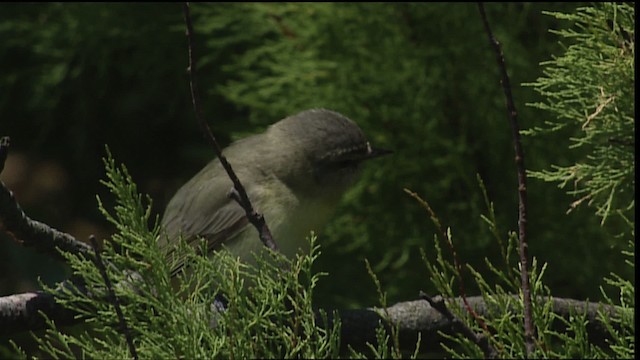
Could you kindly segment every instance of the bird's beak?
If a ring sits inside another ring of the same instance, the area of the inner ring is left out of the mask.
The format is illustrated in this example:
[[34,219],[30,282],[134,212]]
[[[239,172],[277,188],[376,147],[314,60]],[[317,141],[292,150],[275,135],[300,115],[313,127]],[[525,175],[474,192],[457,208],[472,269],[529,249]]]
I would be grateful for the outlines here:
[[385,149],[379,148],[372,148],[372,150],[369,156],[369,158],[374,158],[387,155],[393,153],[393,151]]
[[367,153],[364,158],[365,159],[370,159],[379,157],[393,153],[393,151],[384,149],[371,147],[371,146],[368,142],[367,145]]

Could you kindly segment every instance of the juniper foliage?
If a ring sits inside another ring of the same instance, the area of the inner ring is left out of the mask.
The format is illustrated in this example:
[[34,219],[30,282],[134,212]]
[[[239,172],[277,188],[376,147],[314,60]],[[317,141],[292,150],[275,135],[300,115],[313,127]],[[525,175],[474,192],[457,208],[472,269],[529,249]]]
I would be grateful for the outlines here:
[[635,209],[635,20],[635,3],[599,3],[592,6],[579,8],[575,13],[546,12],[555,18],[574,22],[573,28],[553,31],[568,45],[563,54],[543,63],[544,75],[529,85],[543,96],[544,101],[530,104],[536,107],[548,111],[550,117],[543,126],[537,126],[529,130],[527,134],[536,135],[563,130],[571,134],[571,143],[565,151],[574,154],[575,164],[552,164],[550,169],[530,172],[530,176],[551,182],[555,182],[578,199],[569,206],[573,208],[584,202],[594,206],[602,224],[613,214],[633,218]]
[[[338,318],[326,329],[317,325],[318,320],[328,324],[325,312],[317,318],[311,303],[313,290],[323,273],[312,274],[311,266],[320,253],[313,235],[310,239],[313,251],[290,260],[277,253],[258,258],[258,268],[249,268],[222,250],[209,257],[200,255],[199,249],[180,242],[176,251],[186,256],[190,271],[182,271],[175,280],[169,277],[175,263],[157,246],[156,241],[161,234],[157,219],[149,223],[151,215],[148,197],[146,206],[125,166],[118,167],[110,154],[105,161],[107,179],[103,183],[117,199],[113,211],[108,211],[98,197],[99,209],[118,231],[105,243],[101,254],[135,346],[140,358],[330,358],[339,356],[340,322]],[[77,333],[68,333],[51,322],[44,336],[36,337],[40,351],[50,358],[93,358],[118,359],[131,357],[113,302],[108,299],[104,281],[93,258],[77,255],[65,254],[73,272],[74,286],[67,286],[60,294],[60,289],[46,288],[58,295],[58,301],[84,318],[85,328]],[[216,299],[217,294],[227,299],[226,310],[222,310]]]

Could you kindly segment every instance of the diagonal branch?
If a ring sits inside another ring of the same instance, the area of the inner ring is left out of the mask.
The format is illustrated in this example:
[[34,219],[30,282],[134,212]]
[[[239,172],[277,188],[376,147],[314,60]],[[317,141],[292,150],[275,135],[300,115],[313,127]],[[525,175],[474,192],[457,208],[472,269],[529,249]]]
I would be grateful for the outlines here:
[[193,106],[195,111],[196,119],[205,137],[213,148],[215,153],[234,185],[230,195],[245,211],[248,221],[258,230],[260,239],[264,245],[277,252],[278,248],[267,225],[263,215],[255,211],[242,184],[224,155],[223,157],[221,148],[215,138],[204,117],[197,85],[196,66],[196,59],[193,41],[194,33],[190,13],[190,6],[188,2],[184,2],[183,9],[187,31],[189,62],[188,72],[190,81],[190,86]]
[[90,253],[91,248],[87,244],[77,240],[72,236],[58,230],[38,221],[32,219],[27,216],[16,201],[12,192],[6,188],[4,184],[0,181],[0,230],[3,230],[12,235],[13,238],[24,246],[33,247],[52,256],[61,260],[65,260],[58,250],[71,253]]
[[[0,181],[0,229],[8,233],[17,241],[25,246],[30,246],[48,254],[61,260],[65,260],[60,253],[59,250],[72,253],[83,253],[88,254],[92,252],[90,246],[83,242],[77,240],[72,236],[57,230],[45,224],[28,217],[17,202],[12,192]],[[3,169],[9,146],[9,137],[2,137],[0,140],[0,171]]]

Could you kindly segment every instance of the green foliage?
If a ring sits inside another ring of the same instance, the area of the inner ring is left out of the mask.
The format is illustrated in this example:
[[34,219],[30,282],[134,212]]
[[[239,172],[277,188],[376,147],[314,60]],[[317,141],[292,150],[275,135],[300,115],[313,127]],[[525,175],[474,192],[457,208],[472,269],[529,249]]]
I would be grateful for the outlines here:
[[[508,239],[502,241],[508,250],[504,254],[504,264],[497,266],[485,258],[486,270],[481,271],[467,265],[464,273],[452,264],[453,260],[446,260],[440,245],[440,240],[436,237],[434,244],[436,251],[436,259],[433,263],[422,254],[430,277],[438,292],[444,296],[449,310],[475,333],[487,336],[491,345],[497,352],[499,358],[526,358],[523,321],[524,311],[523,295],[520,286],[520,268],[519,263],[515,266],[509,265],[509,255],[517,257],[517,234],[510,233]],[[617,289],[621,295],[618,300],[607,299],[606,303],[615,307],[616,314],[600,311],[597,320],[605,325],[611,338],[603,345],[594,343],[588,338],[587,331],[588,320],[585,313],[574,312],[567,318],[553,312],[552,291],[542,282],[548,264],[539,265],[535,257],[532,262],[530,272],[531,296],[534,300],[533,321],[536,336],[534,340],[535,349],[529,358],[633,358],[635,353],[633,341],[635,337],[635,304],[634,300],[635,292],[633,283],[616,275],[607,280],[607,284]],[[470,273],[474,284],[479,288],[487,309],[485,315],[474,317],[453,298],[462,295],[455,283],[462,282],[466,272]],[[442,344],[443,349],[454,358],[481,358],[485,355],[479,346],[460,332],[452,336],[442,334],[454,342],[454,347]],[[490,228],[497,228],[496,224],[491,220],[493,204],[488,201],[489,216],[485,217]],[[484,274],[493,273],[500,281],[493,283],[488,282]],[[451,231],[447,229],[448,241],[453,241]],[[633,257],[633,251],[625,251],[625,255]],[[634,266],[633,261],[626,261],[630,266]],[[440,220],[434,218],[437,228]]]
[[[619,293],[619,299],[610,299],[603,290],[603,293],[608,304],[616,306],[622,316],[612,318],[606,314],[602,313],[601,318],[604,322],[612,336],[610,343],[611,348],[616,358],[633,358],[635,355],[635,283],[616,274],[611,274],[611,276],[605,279],[607,285],[616,289]],[[629,258],[624,261],[632,270],[635,270],[635,243],[631,240],[629,243],[629,249],[622,253]],[[636,231],[632,230],[631,236],[634,237]]]
[[585,201],[596,207],[596,212],[602,219],[603,224],[610,215],[620,213],[633,218],[635,206],[635,74],[634,69],[635,7],[633,3],[602,3],[580,9],[572,14],[554,12],[548,13],[556,18],[575,22],[575,29],[558,30],[552,31],[570,44],[562,55],[542,63],[544,70],[544,76],[529,84],[544,97],[546,101],[530,104],[536,107],[550,112],[553,118],[545,122],[547,127],[534,127],[528,134],[540,134],[563,130],[571,134],[571,144],[567,149],[574,154],[575,163],[567,165],[555,164],[548,170],[530,172],[531,176],[559,184],[563,188],[569,188],[569,193],[580,198],[570,205],[574,208]]
[[[514,264],[516,235],[496,225],[515,223],[515,175],[504,109],[492,55],[488,49],[475,4],[239,3],[193,5],[206,110],[223,142],[302,109],[319,106],[335,109],[356,120],[375,144],[395,150],[394,158],[369,164],[361,181],[347,196],[332,225],[321,235],[326,256],[260,261],[260,272],[251,271],[222,253],[207,261],[182,243],[181,250],[189,256],[193,275],[181,274],[177,290],[167,275],[171,265],[156,248],[157,226],[149,230],[149,219],[163,208],[144,207],[126,171],[108,161],[108,188],[118,196],[114,215],[108,214],[109,198],[100,207],[118,231],[104,246],[104,257],[117,292],[139,353],[147,357],[316,357],[337,355],[339,323],[325,332],[316,328],[310,307],[312,295],[322,291],[325,304],[370,304],[377,290],[364,288],[367,272],[362,259],[371,259],[382,304],[387,302],[380,288],[387,288],[390,301],[416,296],[415,277],[423,268],[416,250],[425,247],[424,213],[400,192],[405,186],[424,194],[455,231],[455,248],[474,278],[466,278],[467,293],[480,292],[492,307],[491,341],[503,357],[523,357],[521,298],[501,296],[518,291],[519,268]],[[92,193],[101,143],[112,143],[149,190],[163,177],[180,184],[205,162],[211,152],[198,143],[183,72],[186,64],[181,10],[177,4],[9,4],[0,13],[0,53],[4,70],[0,82],[7,95],[0,100],[0,127],[35,152],[58,156],[72,172],[74,195]],[[576,187],[572,192],[596,206],[603,221],[613,212],[634,219],[633,94],[634,4],[599,4],[572,14],[576,4],[495,4],[486,9],[504,50],[513,85],[538,79],[531,88],[513,88],[517,103],[537,102],[536,90],[547,99],[533,107],[518,109],[522,122],[542,134],[543,128],[530,121],[554,114],[544,137],[523,139],[529,167],[558,166],[531,174]],[[533,266],[532,287],[535,295],[593,295],[594,281],[623,265],[613,244],[618,243],[579,209],[566,217],[557,205],[571,201],[564,193],[530,182],[530,250],[546,264]],[[40,344],[53,357],[121,358],[130,356],[111,303],[104,300],[104,282],[91,258],[69,257],[75,275],[84,279],[91,292],[90,298],[68,288],[65,303],[88,317],[89,329],[76,336],[51,329]],[[538,357],[634,356],[634,285],[625,276],[611,275],[605,289],[619,291],[619,298],[601,295],[624,311],[622,318],[607,319],[612,338],[607,351],[586,343],[582,313],[566,321],[569,332],[555,332],[548,327],[553,318],[547,302],[533,312],[539,343],[552,345],[535,350]],[[442,296],[455,296],[460,272],[437,243],[421,253]],[[558,51],[547,29],[561,27],[564,19],[575,21],[580,29],[554,32],[575,43],[561,56],[545,64],[545,74],[536,73],[537,63]],[[378,328],[378,346],[370,349],[375,356],[397,356],[394,336]],[[461,349],[449,349],[452,356],[482,356],[481,350],[464,338],[456,338]],[[229,310],[222,313],[211,307],[216,289],[241,296],[230,297]],[[334,275],[324,283],[309,271],[313,262]],[[485,331],[464,312],[456,313],[478,333]],[[478,172],[488,185],[479,192],[474,180]],[[540,16],[541,8],[556,10],[556,16]],[[480,205],[484,196],[490,210],[484,217]],[[576,139],[569,152],[563,141],[570,136]],[[286,274],[278,271],[281,265],[294,270]]]
[[[427,258],[435,259],[428,234],[432,229],[420,208],[401,193],[406,186],[424,195],[455,231],[459,256],[480,267],[484,255],[497,262],[502,256],[493,234],[481,223],[482,196],[474,181],[478,172],[487,183],[487,194],[494,200],[497,222],[507,225],[515,223],[517,206],[513,190],[517,186],[510,138],[494,60],[481,25],[476,4],[406,3],[193,3],[192,8],[199,58],[199,82],[207,118],[222,144],[306,107],[322,106],[338,110],[356,121],[375,145],[394,150],[394,155],[367,164],[361,181],[349,192],[329,227],[317,230],[324,255],[314,263],[320,271],[332,270],[328,280],[318,283],[315,300],[327,306],[368,306],[377,300],[363,261],[369,259],[391,303],[416,296],[415,274],[423,270],[418,249],[427,247]],[[128,4],[19,3],[3,5],[0,14],[0,88],[0,132],[11,135],[16,151],[28,151],[30,156],[56,160],[67,172],[70,190],[48,208],[25,207],[27,214],[70,233],[75,222],[105,223],[88,195],[102,192],[95,179],[101,177],[102,144],[109,143],[114,154],[125,161],[143,191],[155,198],[152,214],[161,213],[173,192],[213,156],[194,123],[185,71],[187,60],[181,4]],[[610,236],[581,208],[566,216],[561,205],[576,200],[543,182],[530,182],[530,225],[531,251],[555,269],[547,274],[547,284],[561,295],[580,298],[601,296],[592,280],[624,269]],[[504,50],[521,124],[532,127],[549,113],[522,104],[541,100],[533,88],[516,86],[542,76],[538,63],[561,50],[549,28],[564,28],[565,21],[540,14],[545,10],[573,13],[576,3],[499,3],[487,5],[487,13]],[[526,164],[533,169],[574,163],[559,133],[543,138],[524,138]],[[16,271],[7,261],[0,261],[0,272]],[[16,260],[32,272],[38,265]],[[566,239],[580,239],[581,247]],[[104,196],[105,206],[110,207],[110,198]]]
[[[355,120],[376,145],[396,151],[391,157],[367,164],[362,179],[349,193],[328,229],[319,233],[329,256],[319,259],[319,269],[332,269],[330,280],[319,288],[323,303],[357,307],[375,300],[374,289],[352,293],[352,279],[334,275],[348,272],[365,283],[364,258],[369,259],[391,299],[400,300],[415,295],[413,275],[421,269],[418,249],[426,246],[423,214],[400,192],[405,186],[426,195],[443,216],[451,220],[458,235],[458,251],[475,265],[481,265],[480,257],[472,256],[480,251],[498,260],[497,248],[491,245],[493,237],[479,222],[467,219],[480,219],[482,196],[475,185],[475,174],[480,173],[487,181],[488,192],[496,201],[498,218],[505,223],[513,221],[517,205],[507,189],[516,187],[508,127],[504,118],[504,101],[499,90],[493,57],[488,49],[475,4],[401,4],[331,3],[261,4],[246,3],[193,7],[196,29],[207,41],[201,60],[205,69],[218,63],[217,76],[208,91],[224,98],[245,112],[252,123],[263,126],[277,119],[309,107],[328,107],[341,112]],[[487,10],[496,24],[496,32],[504,45],[513,84],[530,81],[538,76],[532,69],[554,49],[547,30],[552,21],[539,18],[539,9],[527,4],[493,6]],[[541,187],[539,201],[533,202],[532,237],[541,238],[536,252],[557,257],[555,241],[568,229],[556,221],[563,209],[548,210],[567,200]],[[551,275],[561,288],[573,295],[584,295],[586,285],[602,265],[602,258],[586,267],[585,254],[576,252],[576,260],[554,259],[566,267]],[[586,225],[581,235],[606,254],[608,249],[595,225]],[[585,267],[584,276],[567,285],[561,274],[579,263]],[[539,156],[537,151],[527,152],[527,156],[536,157],[530,164],[547,163],[559,155],[543,143],[542,150],[550,153]],[[534,91],[527,88],[514,88],[516,99],[534,101]],[[522,120],[540,118],[533,108],[519,108]],[[586,223],[584,216],[566,220],[573,223]],[[575,5],[564,4],[555,9],[572,9]],[[354,259],[362,265],[354,269]]]
[[[321,269],[333,269],[332,274],[349,273],[360,279],[367,277],[364,269],[353,269],[354,258],[362,262],[368,257],[392,299],[403,299],[415,295],[415,283],[411,275],[419,271],[418,249],[426,245],[423,214],[400,194],[400,189],[407,186],[426,195],[438,211],[451,220],[458,236],[458,251],[476,265],[481,265],[481,257],[473,256],[479,251],[498,259],[490,234],[476,220],[480,214],[481,195],[475,186],[475,173],[480,172],[487,181],[488,191],[495,200],[500,220],[505,223],[514,222],[516,205],[511,192],[504,190],[515,186],[510,140],[503,116],[503,100],[497,86],[492,54],[482,45],[485,40],[474,4],[240,4],[227,7],[203,7],[200,23],[209,24],[222,23],[215,31],[202,30],[207,38],[206,56],[227,58],[211,91],[244,109],[255,124],[261,125],[306,107],[323,106],[341,111],[359,123],[375,144],[395,150],[394,157],[367,165],[363,178],[350,193],[330,227],[321,233],[321,240],[329,243],[325,250],[331,255],[318,260]],[[611,267],[615,266],[609,245],[585,216],[556,221],[563,212],[556,204],[568,201],[552,189],[538,188],[536,201],[532,201],[531,236],[541,240],[533,246],[537,253],[563,267],[550,275],[554,286],[573,295],[585,296],[585,289],[604,263]],[[537,19],[538,8],[513,6],[494,6],[488,10],[496,21],[497,33],[504,45],[513,82],[529,81],[538,76],[532,69],[551,52],[551,37],[546,34],[551,22]],[[322,290],[333,304],[369,304],[375,297],[374,291],[353,293],[351,279],[334,275]],[[546,158],[526,147],[528,164],[546,164],[558,158],[564,149],[552,150],[553,139],[538,146],[549,152]],[[591,245],[577,251],[570,244],[558,251],[558,238],[578,236]],[[532,89],[515,88],[516,99],[535,99]],[[539,112],[520,107],[521,119],[530,120],[540,118]],[[577,265],[586,270],[566,284],[566,274]],[[581,224],[579,232],[564,233]],[[533,38],[548,40],[537,44]],[[567,260],[569,250],[575,257]]]
[[[570,194],[582,196],[572,207],[586,200],[595,207],[602,224],[612,214],[620,215],[622,232],[633,237],[635,228],[633,220],[635,199],[634,155],[634,5],[606,3],[581,8],[574,14],[552,13],[556,18],[574,21],[578,30],[555,31],[565,39],[573,39],[575,43],[567,48],[563,55],[544,63],[544,76],[530,85],[545,97],[546,102],[536,103],[535,107],[549,111],[555,116],[555,120],[547,121],[547,128],[535,127],[527,133],[536,135],[572,134],[568,166],[551,165],[554,170],[531,172],[531,176],[560,183],[561,187],[574,184]],[[613,312],[599,311],[597,320],[605,326],[610,336],[603,345],[590,341],[587,332],[587,314],[575,312],[566,317],[552,313],[551,291],[542,280],[547,264],[540,266],[534,256],[530,271],[531,296],[534,304],[532,320],[535,328],[535,351],[528,356],[535,358],[633,358],[635,354],[635,289],[633,281],[614,273],[604,279],[605,283],[620,295],[614,301],[603,288],[604,303],[614,308]],[[522,358],[527,356],[525,352],[523,321],[524,307],[519,283],[521,267],[510,263],[516,255],[517,235],[510,231],[507,241],[502,240],[493,205],[481,180],[481,187],[489,214],[481,216],[500,246],[503,263],[500,267],[485,257],[487,271],[483,272],[471,265],[467,267],[487,306],[487,316],[476,317],[450,299],[447,306],[476,333],[486,336],[501,358]],[[462,294],[463,273],[454,261],[445,259],[437,238],[435,242],[436,261],[429,261],[423,253],[432,281],[440,293],[449,297]],[[484,354],[479,346],[461,334],[449,337],[458,346],[452,347],[443,346],[452,357],[480,357]],[[429,211],[436,227],[453,250],[451,229],[443,232],[439,221],[425,201],[418,199]],[[624,262],[634,269],[634,244],[630,241],[630,247],[622,253],[632,259]],[[490,272],[497,281],[486,281]]]
[[[110,155],[105,162],[108,180],[103,182],[117,199],[113,212],[106,211],[99,198],[100,208],[106,218],[116,226],[117,232],[105,244],[101,253],[139,356],[145,358],[324,358],[338,356],[340,324],[338,319],[326,330],[318,326],[311,302],[313,291],[321,274],[311,274],[311,266],[320,253],[312,237],[312,253],[289,260],[274,252],[266,258],[259,257],[257,268],[247,267],[223,250],[209,258],[198,255],[198,251],[182,242],[176,251],[185,254],[190,265],[189,271],[183,271],[173,281],[169,275],[173,265],[155,243],[160,232],[156,221],[149,230],[150,206],[143,206],[141,196],[124,166],[118,168]],[[88,328],[79,334],[67,334],[51,324],[44,337],[37,338],[41,350],[53,358],[129,358],[130,354],[112,303],[107,300],[104,282],[93,258],[67,254],[77,284],[51,291],[62,291],[58,302],[84,316]],[[228,301],[227,310],[221,312],[214,302],[216,294],[223,294]],[[326,314],[321,314],[321,321],[327,323]]]

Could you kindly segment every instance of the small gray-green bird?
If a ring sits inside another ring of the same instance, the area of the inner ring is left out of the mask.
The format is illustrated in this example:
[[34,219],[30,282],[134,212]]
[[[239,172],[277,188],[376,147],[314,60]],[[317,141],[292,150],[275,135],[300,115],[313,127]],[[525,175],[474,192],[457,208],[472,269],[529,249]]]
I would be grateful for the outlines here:
[[[230,145],[222,151],[243,185],[255,209],[263,214],[280,251],[290,259],[299,251],[308,251],[308,242],[306,238],[312,230],[318,230],[327,222],[343,194],[359,175],[360,164],[365,161],[391,152],[372,147],[359,127],[351,120],[336,112],[324,109],[310,109],[286,118],[270,126],[264,133],[247,137]],[[218,159],[214,159],[177,191],[167,207],[161,222],[167,235],[159,237],[160,246],[171,249],[180,234],[188,243],[195,244],[200,237],[205,238],[209,252],[225,247],[245,263],[254,264],[253,252],[263,251],[264,246],[259,239],[257,230],[249,223],[242,208],[230,195],[233,185]],[[177,271],[184,264],[178,264]]]

